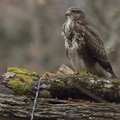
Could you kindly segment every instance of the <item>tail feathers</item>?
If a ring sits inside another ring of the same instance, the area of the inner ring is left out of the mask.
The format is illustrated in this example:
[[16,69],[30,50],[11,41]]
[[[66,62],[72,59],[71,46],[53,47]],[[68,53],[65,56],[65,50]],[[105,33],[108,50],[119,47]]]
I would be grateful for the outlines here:
[[112,69],[111,69],[106,70],[112,75],[112,78],[117,78],[117,77],[113,71]]

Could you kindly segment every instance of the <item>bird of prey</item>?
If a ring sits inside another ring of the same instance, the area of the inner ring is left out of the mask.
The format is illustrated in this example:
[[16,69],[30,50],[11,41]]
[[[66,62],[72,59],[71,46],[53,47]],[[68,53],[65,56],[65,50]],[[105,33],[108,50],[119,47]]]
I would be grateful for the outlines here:
[[114,73],[110,63],[106,55],[106,54],[102,40],[98,32],[90,26],[88,25],[85,14],[82,10],[77,7],[71,7],[66,11],[67,21],[63,24],[62,31],[62,35],[65,42],[66,55],[69,59],[73,67],[76,71],[77,72],[85,72],[85,71],[98,76],[98,77],[115,78],[116,78],[116,75]]

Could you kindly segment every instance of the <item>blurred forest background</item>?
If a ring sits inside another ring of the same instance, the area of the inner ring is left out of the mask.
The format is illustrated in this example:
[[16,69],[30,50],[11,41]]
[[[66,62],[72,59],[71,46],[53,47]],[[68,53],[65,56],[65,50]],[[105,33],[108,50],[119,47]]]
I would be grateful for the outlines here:
[[0,72],[1,74],[5,72],[7,68],[11,66],[16,67],[24,68],[30,70],[38,72],[38,73],[46,71],[53,72],[57,71],[61,64],[64,63],[72,68],[68,60],[65,55],[64,42],[61,35],[62,25],[66,20],[65,14],[67,9],[71,6],[77,6],[85,12],[90,25],[96,29],[100,34],[102,38],[111,63],[116,74],[119,76],[120,66],[120,8],[120,0],[0,0]]

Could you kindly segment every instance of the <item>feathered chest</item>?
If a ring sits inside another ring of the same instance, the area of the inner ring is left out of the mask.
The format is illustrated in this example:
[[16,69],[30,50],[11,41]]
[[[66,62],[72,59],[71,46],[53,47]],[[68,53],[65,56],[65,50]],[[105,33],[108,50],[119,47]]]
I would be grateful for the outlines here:
[[64,31],[67,38],[68,37],[71,35],[74,28],[74,22],[70,20],[68,20],[65,25],[64,27]]
[[83,48],[81,47],[85,45],[84,38],[84,28],[77,23],[73,21],[69,20],[67,21],[66,22],[63,26],[63,33],[62,34],[64,38],[65,42],[65,46],[67,49],[71,48],[72,49],[78,49]]

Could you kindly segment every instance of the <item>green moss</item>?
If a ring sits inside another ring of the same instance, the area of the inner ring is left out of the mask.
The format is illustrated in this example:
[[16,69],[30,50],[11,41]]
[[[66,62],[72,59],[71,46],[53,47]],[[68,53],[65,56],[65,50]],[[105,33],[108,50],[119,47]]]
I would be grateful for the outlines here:
[[117,98],[118,100],[119,94],[119,90],[118,90],[120,85],[120,81],[118,80],[112,80],[112,83],[113,85],[110,90],[111,91],[111,95],[115,97],[113,98]]
[[29,92],[29,88],[32,86],[31,83],[32,81],[37,80],[38,80],[39,76],[40,75],[35,72],[32,72],[25,69],[22,69],[13,67],[9,67],[7,71],[9,72],[13,72],[17,74],[13,77],[11,78],[9,78],[9,82],[8,83],[17,94],[27,94]]
[[57,90],[58,91],[67,91],[69,88],[66,86],[59,83],[57,84],[56,84],[53,86],[52,86],[55,91]]
[[53,85],[52,83],[51,89],[51,93],[53,97],[63,98],[67,98],[68,96],[69,88],[66,86],[60,83],[54,83]]
[[88,72],[81,72],[80,75],[85,77],[88,78],[97,78],[97,76],[92,74]]
[[73,83],[74,83],[84,86],[82,87],[87,87],[88,85],[89,79],[85,77],[85,79],[80,79],[80,80],[77,78],[73,78]]
[[84,101],[82,104],[84,105],[91,104],[91,102],[89,101]]
[[29,89],[31,86],[31,84],[29,83],[25,83],[25,84],[20,81],[16,79],[17,80],[13,80],[9,81],[9,84],[14,90],[17,94],[23,94],[27,93]]
[[119,85],[120,85],[120,80],[113,80],[112,83],[115,87]]
[[22,69],[14,67],[9,67],[7,71],[9,72],[13,72],[17,74],[21,74],[30,76],[39,77],[39,74],[38,73],[29,71],[25,69]]

